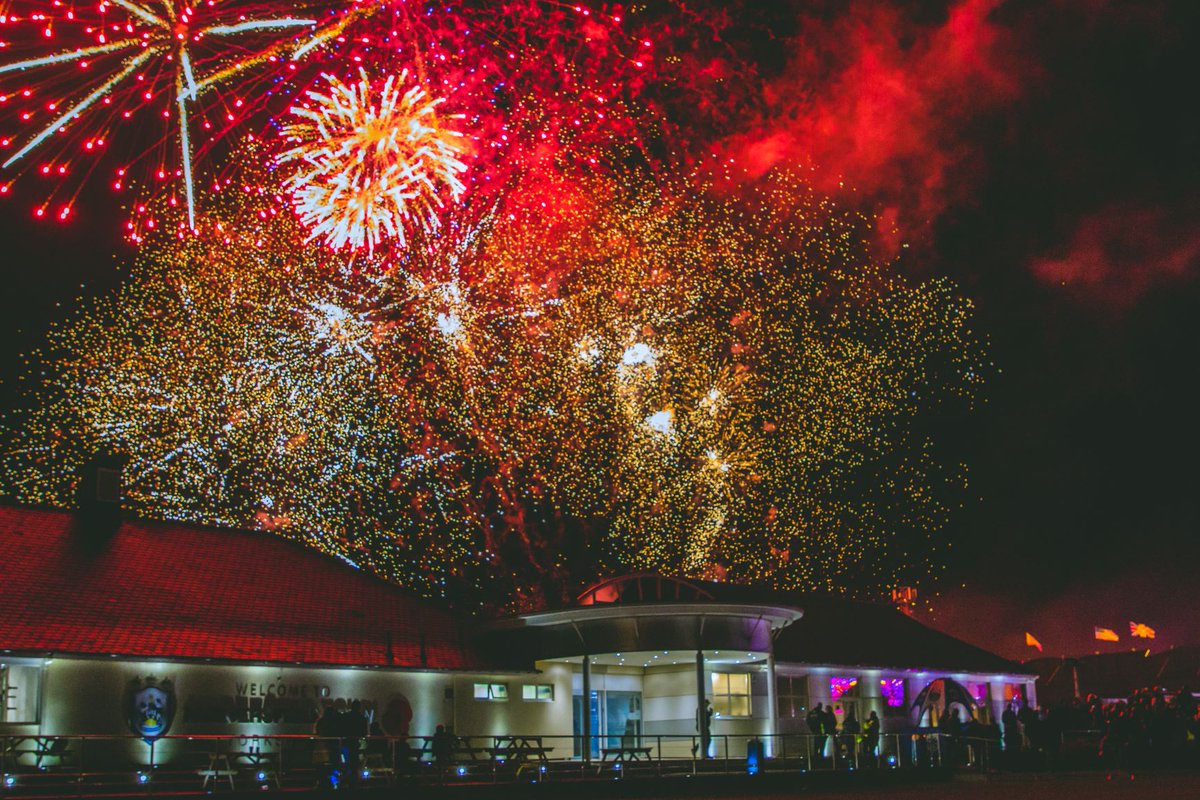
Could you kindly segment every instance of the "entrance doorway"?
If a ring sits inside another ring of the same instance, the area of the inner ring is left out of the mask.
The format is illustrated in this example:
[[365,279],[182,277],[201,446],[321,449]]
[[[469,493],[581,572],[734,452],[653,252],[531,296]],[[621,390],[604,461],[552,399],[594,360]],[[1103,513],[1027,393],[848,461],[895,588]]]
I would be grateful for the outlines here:
[[[642,736],[642,697],[641,692],[592,690],[588,707],[592,738],[590,742],[591,757],[599,758],[601,748],[633,747],[641,746]],[[573,701],[574,756],[581,757],[583,753],[582,741],[584,704],[582,695],[574,695]]]

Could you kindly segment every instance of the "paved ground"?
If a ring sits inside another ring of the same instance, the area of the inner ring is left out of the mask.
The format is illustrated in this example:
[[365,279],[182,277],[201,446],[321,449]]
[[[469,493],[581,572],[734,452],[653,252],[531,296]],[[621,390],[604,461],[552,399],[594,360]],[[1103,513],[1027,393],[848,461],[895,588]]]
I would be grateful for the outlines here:
[[[866,800],[1138,800],[1145,797],[1157,800],[1200,800],[1200,773],[1165,774],[1159,773],[1126,774],[1088,773],[1056,776],[1039,775],[960,779],[932,784],[894,787],[860,787],[835,790],[800,788],[793,792],[779,792],[740,795],[745,800],[846,800],[850,798]],[[729,795],[713,795],[697,794],[695,800],[715,800]]]
[[[948,776],[942,773],[888,772],[875,773],[808,775],[769,774],[755,778],[744,776],[705,776],[687,779],[600,781],[549,781],[539,784],[471,784],[443,787],[421,786],[365,788],[343,792],[286,791],[282,793],[227,791],[218,793],[226,800],[261,800],[264,796],[293,800],[333,800],[338,797],[366,800],[539,800],[809,800],[1142,800],[1200,800],[1200,771],[1167,773],[1086,773],[1047,775]],[[130,795],[121,786],[94,793],[74,788],[69,794],[0,792],[0,800],[82,800],[148,800],[156,796],[186,800],[207,798],[193,790],[178,794],[159,790]]]

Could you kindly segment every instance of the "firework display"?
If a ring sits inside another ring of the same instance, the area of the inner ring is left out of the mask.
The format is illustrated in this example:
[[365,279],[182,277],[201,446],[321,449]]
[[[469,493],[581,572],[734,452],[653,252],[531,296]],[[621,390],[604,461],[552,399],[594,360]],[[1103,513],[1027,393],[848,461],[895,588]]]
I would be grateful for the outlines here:
[[[966,302],[946,282],[915,283],[871,255],[872,220],[839,207],[785,168],[752,179],[739,165],[696,152],[680,128],[679,107],[718,126],[724,78],[705,85],[695,65],[715,63],[712,48],[680,19],[527,0],[507,8],[380,0],[281,15],[259,6],[227,18],[220,2],[186,16],[194,36],[153,55],[152,13],[136,3],[102,4],[139,38],[129,81],[161,59],[170,66],[181,132],[187,103],[223,105],[224,90],[260,68],[276,88],[256,111],[230,112],[205,146],[232,151],[196,184],[195,204],[168,190],[131,206],[127,232],[137,254],[122,287],[55,328],[28,375],[26,403],[8,417],[4,490],[24,502],[68,504],[79,465],[100,449],[125,452],[129,501],[139,514],[273,530],[424,592],[521,605],[599,573],[636,569],[714,579],[874,593],[936,572],[941,535],[965,490],[965,470],[931,434],[937,419],[972,407],[984,362]],[[266,35],[251,48],[201,57],[199,45],[236,35]],[[70,127],[12,158],[78,142]],[[119,114],[129,99],[112,85],[98,104]],[[254,121],[250,136],[232,137],[231,126]]]
[[[676,158],[682,139],[664,137],[670,126],[664,106],[707,108],[715,85],[698,82],[688,62],[704,63],[721,44],[701,45],[673,17],[532,0],[504,4],[417,4],[407,0],[351,0],[279,4],[211,2],[192,8],[174,1],[150,5],[16,0],[0,16],[0,141],[2,192],[32,196],[34,216],[70,220],[83,189],[107,185],[120,194],[158,195],[182,192],[189,209],[204,203],[210,187],[229,173],[228,149],[246,130],[286,145],[281,131],[295,121],[290,109],[309,103],[308,92],[329,93],[329,74],[345,85],[358,83],[362,68],[382,82],[407,70],[412,87],[447,101],[438,114],[459,119],[471,172],[462,178],[468,193],[485,195],[508,190],[516,180],[570,163],[588,167]],[[721,87],[727,106],[737,97]],[[129,204],[135,218],[144,202]]]
[[[305,228],[254,180],[225,187],[193,236],[178,236],[168,223],[142,245],[142,260],[126,291],[59,330],[51,349],[60,355],[6,466],[20,496],[40,502],[63,502],[78,463],[102,446],[130,453],[129,496],[145,513],[280,530],[427,592],[464,581],[498,590],[500,574],[527,588],[561,573],[631,568],[793,586],[880,588],[924,573],[963,482],[958,466],[941,464],[920,424],[942,404],[969,406],[977,384],[978,353],[965,304],[945,285],[912,286],[866,256],[865,221],[835,208],[788,175],[775,175],[744,198],[724,198],[701,178],[634,183],[595,178],[512,195],[475,226],[452,222],[391,269],[359,259],[355,269],[319,243],[304,245]],[[534,214],[555,236],[526,222]]]
[[444,188],[451,197],[458,198],[464,187],[457,174],[466,168],[459,159],[462,134],[441,127],[435,111],[441,99],[429,99],[419,86],[407,87],[408,71],[387,78],[376,97],[365,71],[352,87],[328,75],[329,93],[307,92],[316,108],[294,107],[291,112],[299,119],[284,130],[285,138],[294,146],[279,157],[280,164],[301,163],[286,185],[302,220],[311,228],[313,238],[321,238],[334,249],[366,247],[369,252],[384,238],[396,239],[402,247],[406,222],[429,232],[439,224],[436,209],[442,205],[438,191]]
[[[49,42],[51,52],[0,63],[0,76],[15,74],[33,79],[49,71],[51,76],[3,100],[28,103],[19,118],[29,132],[16,141],[4,139],[5,146],[20,145],[6,156],[2,167],[11,168],[39,150],[49,150],[42,168],[65,175],[74,156],[62,146],[52,147],[51,140],[78,127],[85,131],[69,141],[88,153],[105,148],[118,123],[163,102],[162,116],[174,119],[180,151],[177,168],[183,180],[190,221],[194,222],[193,170],[188,104],[198,104],[206,92],[216,90],[253,68],[297,59],[342,31],[350,15],[324,23],[318,18],[284,15],[246,15],[212,2],[193,7],[171,0],[148,3],[114,0],[78,6],[56,1],[43,11],[13,9],[1,20],[14,34],[18,52],[42,51]],[[203,120],[204,129],[213,130],[212,120]],[[243,101],[234,99],[230,105],[240,107]],[[60,216],[69,216],[69,203]]]

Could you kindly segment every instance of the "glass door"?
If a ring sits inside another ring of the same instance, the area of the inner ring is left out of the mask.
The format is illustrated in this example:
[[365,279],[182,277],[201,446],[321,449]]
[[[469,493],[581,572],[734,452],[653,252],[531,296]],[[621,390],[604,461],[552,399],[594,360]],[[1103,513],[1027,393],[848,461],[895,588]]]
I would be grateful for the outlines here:
[[606,708],[605,721],[606,747],[612,748],[621,747],[641,747],[642,723],[642,700],[640,692],[630,692],[608,691],[606,695]]
[[[590,745],[591,756],[597,759],[600,755],[600,737],[605,734],[601,726],[604,716],[601,712],[604,699],[603,692],[592,690],[588,711],[590,719],[590,732],[591,736]],[[573,724],[574,740],[573,755],[581,758],[583,751],[582,741],[583,733],[583,695],[573,695]]]
[[[640,692],[614,691],[602,691],[596,690],[591,692],[589,707],[591,739],[591,756],[598,759],[601,755],[601,748],[636,747],[641,746],[642,728],[642,697]],[[582,757],[583,715],[583,695],[574,695],[573,702],[574,757]]]

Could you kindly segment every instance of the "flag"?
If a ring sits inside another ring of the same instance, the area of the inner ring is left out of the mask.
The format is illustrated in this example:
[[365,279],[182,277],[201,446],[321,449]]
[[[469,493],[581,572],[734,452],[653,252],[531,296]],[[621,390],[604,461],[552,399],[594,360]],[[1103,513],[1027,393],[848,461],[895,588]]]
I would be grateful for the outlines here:
[[1038,640],[1030,633],[1026,632],[1025,637],[1026,645],[1032,647],[1036,648],[1038,652],[1042,652],[1042,646]]
[[1119,641],[1119,635],[1113,630],[1101,627],[1094,627],[1094,636],[1096,640],[1116,642]]
[[1148,639],[1154,639],[1156,634],[1155,630],[1147,625],[1130,621],[1129,625],[1131,636]]

